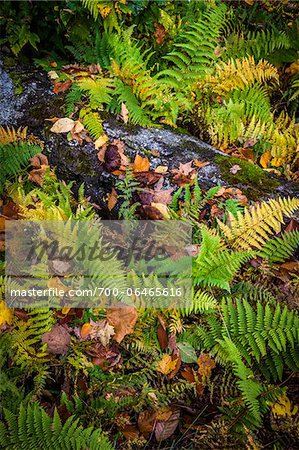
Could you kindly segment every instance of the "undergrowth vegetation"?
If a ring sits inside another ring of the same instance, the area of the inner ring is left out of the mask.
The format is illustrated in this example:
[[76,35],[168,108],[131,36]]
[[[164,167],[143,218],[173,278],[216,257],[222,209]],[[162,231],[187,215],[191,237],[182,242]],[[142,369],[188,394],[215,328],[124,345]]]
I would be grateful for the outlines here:
[[[14,308],[4,302],[8,290],[14,286],[14,280],[5,276],[5,224],[9,221],[37,220],[78,221],[99,225],[98,210],[85,195],[83,185],[74,193],[73,184],[59,180],[43,152],[43,141],[23,128],[0,128],[0,192],[2,196],[0,222],[0,397],[0,446],[5,449],[88,449],[93,450],[153,448],[200,449],[230,448],[243,449],[295,449],[299,439],[298,424],[299,319],[298,314],[299,282],[298,249],[299,245],[298,198],[289,196],[251,202],[237,188],[220,186],[205,190],[200,188],[197,176],[177,174],[179,181],[167,204],[156,203],[156,217],[165,221],[181,220],[192,226],[192,297],[188,305],[180,308],[146,308],[141,301],[138,307],[86,308],[69,307],[67,303],[70,280],[61,273],[50,278],[48,286],[63,289],[63,306],[55,308]],[[32,51],[36,63],[47,70],[57,92],[64,95],[64,118],[74,139],[84,130],[99,151],[108,142],[102,124],[107,112],[115,115],[127,125],[183,127],[210,141],[216,147],[269,171],[296,180],[298,176],[298,126],[295,115],[298,102],[298,31],[292,2],[152,1],[105,1],[84,0],[77,2],[38,4],[4,2],[1,20],[6,32],[0,43],[23,57]],[[138,155],[142,168],[135,171],[137,162],[128,163],[115,185],[119,219],[141,220],[140,192],[145,190],[136,173],[148,173],[147,160]],[[123,275],[123,268],[114,261],[109,267],[94,263],[94,272],[117,277]],[[148,285],[131,270],[126,278],[140,291]],[[54,51],[46,44],[53,29],[58,30]],[[46,17],[46,27],[37,24],[36,16],[42,12]],[[129,156],[118,149],[124,161]],[[160,300],[151,294],[153,305]]]

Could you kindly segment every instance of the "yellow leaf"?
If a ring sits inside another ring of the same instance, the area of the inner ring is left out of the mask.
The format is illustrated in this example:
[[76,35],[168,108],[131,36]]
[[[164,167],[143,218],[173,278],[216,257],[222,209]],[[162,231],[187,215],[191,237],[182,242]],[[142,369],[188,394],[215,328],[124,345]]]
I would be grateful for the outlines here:
[[157,371],[161,372],[161,373],[166,375],[170,373],[175,369],[177,361],[176,360],[172,360],[171,356],[168,354],[164,354],[163,358],[159,361],[157,369]]
[[10,325],[12,323],[13,311],[12,309],[6,307],[6,305],[4,301],[0,301],[0,325],[3,325],[1,324],[6,323]]
[[168,166],[164,166],[160,165],[161,166],[157,166],[155,170],[155,173],[164,174],[168,171]]
[[124,102],[123,104],[122,102],[121,107],[121,113],[122,119],[125,124],[128,122],[129,116],[129,112]]
[[100,136],[94,143],[96,149],[98,150],[100,148],[109,141],[108,135],[104,134]]
[[67,315],[71,308],[62,308],[61,312],[62,314]]
[[268,165],[271,159],[271,152],[269,151],[265,152],[260,158],[260,163],[261,165],[264,169],[267,168]]
[[108,196],[108,207],[109,211],[111,211],[117,203],[118,197],[117,193],[114,187],[113,187],[111,192]]
[[298,406],[294,406],[293,409],[289,398],[288,398],[285,393],[283,396],[279,397],[277,401],[272,405],[272,413],[276,416],[292,416],[298,413]]
[[166,205],[162,203],[158,203],[152,202],[151,205],[152,206],[159,210],[164,217],[168,219],[170,218],[170,216],[168,210],[167,205]]
[[281,158],[273,158],[272,162],[271,160],[271,165],[274,167],[280,167],[282,165],[283,161],[283,159]]

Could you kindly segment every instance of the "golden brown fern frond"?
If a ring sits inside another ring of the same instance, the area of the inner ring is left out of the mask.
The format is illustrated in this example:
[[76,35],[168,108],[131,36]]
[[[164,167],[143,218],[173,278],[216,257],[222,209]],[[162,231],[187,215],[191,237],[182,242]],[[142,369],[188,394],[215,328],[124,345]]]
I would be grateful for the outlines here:
[[0,143],[2,144],[6,144],[21,141],[25,141],[27,137],[27,127],[24,128],[20,127],[17,129],[13,128],[15,127],[8,128],[10,127],[3,128],[5,127],[0,127]]
[[27,143],[38,145],[43,149],[44,145],[44,143],[38,138],[32,134],[28,134],[27,131],[27,127],[20,127],[17,129],[13,128],[15,127],[10,127],[6,126],[8,127],[0,127],[0,144],[4,144],[2,145],[20,142],[29,142]]
[[213,91],[220,95],[224,95],[230,91],[238,88],[243,89],[256,83],[263,83],[268,80],[272,80],[278,82],[279,78],[277,70],[275,67],[265,60],[260,60],[257,64],[252,56],[249,56],[245,58],[232,60],[227,63],[223,62],[216,65],[216,71],[213,75],[209,75],[203,80],[203,85],[213,87]]
[[221,230],[229,242],[231,246],[237,249],[248,250],[256,248],[260,250],[270,236],[281,231],[281,225],[284,221],[284,216],[290,216],[295,210],[299,208],[299,199],[295,198],[280,198],[276,200],[272,199],[261,203],[253,207],[251,210],[245,209],[244,213],[240,212],[235,216],[230,213],[228,224],[225,224],[218,219],[217,220]]

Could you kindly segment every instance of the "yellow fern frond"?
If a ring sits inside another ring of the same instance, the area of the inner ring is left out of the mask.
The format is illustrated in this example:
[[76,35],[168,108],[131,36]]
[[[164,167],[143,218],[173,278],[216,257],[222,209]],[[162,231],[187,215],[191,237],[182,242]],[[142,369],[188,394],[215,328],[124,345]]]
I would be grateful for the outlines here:
[[236,217],[230,213],[228,224],[225,224],[218,219],[217,220],[221,230],[229,242],[231,246],[237,249],[248,250],[255,248],[261,249],[270,236],[280,232],[282,223],[284,222],[284,216],[290,216],[295,210],[299,208],[299,199],[295,198],[280,198],[276,200],[273,199],[255,206],[251,210],[247,209],[243,212],[238,212]]
[[7,128],[1,127],[0,128],[0,143],[2,144],[6,144],[21,141],[25,141],[27,137],[27,127],[24,128],[20,127],[18,129],[6,127]]
[[41,201],[34,207],[36,208],[29,209],[25,207],[20,207],[21,211],[20,214],[24,219],[29,220],[67,220],[67,216],[61,208],[57,206],[53,206],[49,208],[45,206]]
[[241,59],[232,60],[228,63],[222,62],[216,65],[216,72],[212,75],[208,75],[203,82],[203,86],[212,87],[214,92],[220,95],[224,95],[230,91],[238,88],[243,89],[248,86],[250,86],[257,82],[259,83],[263,83],[268,80],[272,80],[278,82],[279,79],[277,69],[267,61],[261,59],[257,64],[252,56],[249,56]]

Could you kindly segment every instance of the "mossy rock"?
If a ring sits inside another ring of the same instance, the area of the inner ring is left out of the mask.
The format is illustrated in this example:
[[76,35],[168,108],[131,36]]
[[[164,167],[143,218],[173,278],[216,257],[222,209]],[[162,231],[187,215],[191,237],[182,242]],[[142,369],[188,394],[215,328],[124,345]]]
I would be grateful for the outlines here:
[[[279,185],[278,181],[272,178],[259,167],[252,163],[235,157],[220,156],[216,156],[214,161],[217,164],[223,180],[234,186],[238,185],[242,188],[243,192],[254,200],[262,197],[264,193],[270,194]],[[236,165],[241,168],[235,173],[231,172],[232,167]]]

